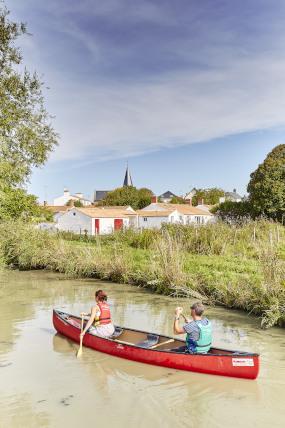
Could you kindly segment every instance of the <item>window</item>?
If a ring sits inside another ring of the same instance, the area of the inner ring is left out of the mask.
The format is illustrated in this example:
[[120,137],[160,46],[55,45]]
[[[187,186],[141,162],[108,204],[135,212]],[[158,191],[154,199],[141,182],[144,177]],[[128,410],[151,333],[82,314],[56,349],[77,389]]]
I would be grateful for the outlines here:
[[170,219],[171,223],[175,222],[174,221],[174,216],[171,216]]
[[180,223],[181,222],[183,222],[183,216],[179,216]]
[[76,214],[77,213],[73,212],[73,215],[76,216]]
[[144,217],[143,221],[144,220],[145,223],[148,219],[147,218],[147,217]]

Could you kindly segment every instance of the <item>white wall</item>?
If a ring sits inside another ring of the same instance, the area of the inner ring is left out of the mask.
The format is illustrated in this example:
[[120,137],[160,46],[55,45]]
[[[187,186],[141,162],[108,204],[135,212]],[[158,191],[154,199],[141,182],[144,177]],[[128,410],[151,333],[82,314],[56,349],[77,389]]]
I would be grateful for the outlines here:
[[85,229],[90,236],[92,233],[92,218],[82,213],[74,208],[72,208],[59,217],[57,222],[58,226],[58,230],[66,231],[70,231],[76,233],[80,233],[85,234]]
[[205,215],[184,215],[184,224],[196,224],[200,225],[209,223],[210,222],[214,222],[215,217],[214,216],[206,215],[206,212]]
[[69,192],[64,192],[64,195],[54,199],[53,201],[53,205],[56,206],[62,206],[66,205],[67,202],[71,200],[74,201],[78,201],[79,199],[83,206],[88,206],[92,205],[92,202],[88,200],[79,198],[79,197],[71,195],[70,194]]
[[213,222],[215,218],[214,216],[202,215],[186,215],[180,214],[177,210],[167,217],[147,217],[147,210],[145,217],[139,215],[138,223],[138,227],[145,229],[160,228],[163,223],[187,224],[194,224],[201,225],[206,224],[209,222]]
[[75,198],[70,195],[63,195],[57,198],[55,198],[53,202],[54,206],[62,206],[66,205],[66,203],[70,200],[77,200],[77,198]]
[[[148,217],[147,214],[147,210],[145,217],[143,216],[139,216],[138,225],[139,228],[147,229],[148,228],[150,229],[155,228],[160,228],[163,223],[183,223],[183,215],[182,215],[175,210],[171,215],[164,217],[156,217],[158,216],[152,217]],[[148,210],[151,211],[153,210]]]
[[64,212],[62,211],[60,212],[58,212],[54,213],[53,217],[54,221],[55,222],[57,223],[59,218],[63,215],[65,214],[65,210]]
[[168,217],[149,217],[145,216],[147,217],[139,217],[138,223],[138,227],[144,229],[149,229],[160,228],[163,222],[164,223],[168,223]]

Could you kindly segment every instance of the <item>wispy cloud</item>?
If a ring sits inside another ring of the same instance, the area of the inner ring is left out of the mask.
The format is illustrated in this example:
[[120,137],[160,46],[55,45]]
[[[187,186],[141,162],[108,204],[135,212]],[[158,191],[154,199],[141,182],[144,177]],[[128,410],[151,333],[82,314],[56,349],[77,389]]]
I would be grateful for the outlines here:
[[35,42],[32,47],[25,45],[28,61],[45,73],[51,90],[48,96],[49,109],[56,115],[56,126],[61,135],[61,144],[53,156],[53,160],[93,158],[99,160],[136,155],[163,148],[200,142],[243,132],[269,128],[284,125],[285,89],[285,58],[284,54],[285,30],[283,25],[285,14],[284,2],[276,0],[274,9],[266,0],[253,0],[244,2],[243,8],[233,2],[219,1],[206,1],[199,4],[195,1],[150,1],[118,0],[98,1],[84,0],[80,2],[51,0],[44,5],[32,0],[26,2],[14,1],[18,16],[30,9]]

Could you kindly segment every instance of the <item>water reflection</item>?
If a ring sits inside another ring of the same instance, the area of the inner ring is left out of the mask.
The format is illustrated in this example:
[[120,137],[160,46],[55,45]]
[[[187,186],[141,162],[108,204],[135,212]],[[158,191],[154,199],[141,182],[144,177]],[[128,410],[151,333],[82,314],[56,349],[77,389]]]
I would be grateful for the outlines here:
[[[275,328],[265,332],[258,328],[258,320],[237,311],[229,311],[219,308],[210,308],[207,315],[214,321],[215,345],[234,349],[262,352],[262,367],[260,377],[257,382],[181,372],[120,359],[85,348],[81,360],[76,360],[75,355],[78,345],[55,333],[51,319],[53,306],[71,313],[78,313],[91,307],[95,289],[100,287],[105,289],[109,295],[114,320],[117,324],[172,335],[173,309],[178,304],[189,308],[190,302],[182,299],[176,300],[163,296],[158,296],[134,287],[116,284],[102,284],[95,281],[68,280],[59,275],[45,272],[4,272],[0,277],[0,426],[14,428],[23,426],[76,427],[85,424],[106,424],[106,414],[108,419],[108,424],[117,427],[133,426],[150,428],[161,424],[165,427],[183,427],[188,426],[211,427],[221,427],[234,420],[234,427],[259,426],[283,426],[284,409],[282,395],[285,385],[284,330]],[[21,425],[20,413],[25,423]]]

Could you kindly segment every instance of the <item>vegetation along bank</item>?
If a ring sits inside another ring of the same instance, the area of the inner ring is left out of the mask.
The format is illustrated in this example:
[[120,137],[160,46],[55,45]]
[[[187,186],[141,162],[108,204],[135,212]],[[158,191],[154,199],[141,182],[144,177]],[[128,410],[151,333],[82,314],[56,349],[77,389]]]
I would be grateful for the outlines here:
[[281,224],[262,220],[233,226],[222,222],[198,228],[191,226],[168,225],[157,231],[147,230],[140,232],[131,230],[120,232],[107,236],[88,237],[64,233],[53,234],[36,229],[35,225],[21,222],[6,222],[0,224],[1,241],[0,248],[0,258],[2,265],[24,269],[47,269],[64,273],[69,276],[96,278],[147,287],[158,293],[178,296],[182,295],[200,299],[209,304],[223,305],[228,308],[237,308],[260,316],[262,328],[277,325],[285,325],[285,230]]

